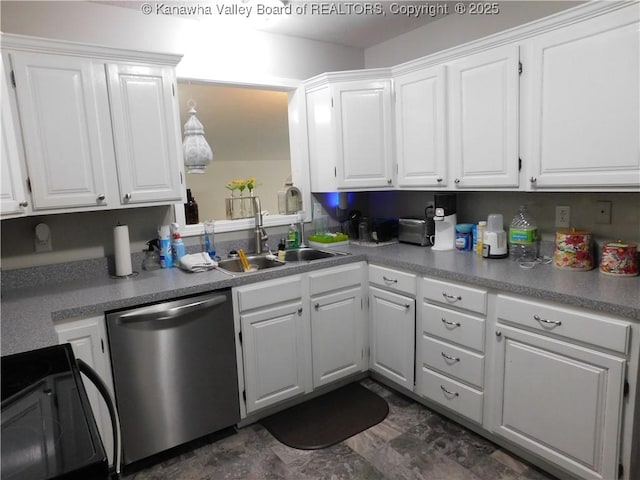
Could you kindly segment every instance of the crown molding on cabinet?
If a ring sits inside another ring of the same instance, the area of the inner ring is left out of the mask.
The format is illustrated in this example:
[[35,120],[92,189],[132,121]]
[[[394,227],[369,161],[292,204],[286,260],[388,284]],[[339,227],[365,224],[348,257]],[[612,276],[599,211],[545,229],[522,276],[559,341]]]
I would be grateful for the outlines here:
[[54,39],[15,34],[0,33],[0,42],[3,50],[16,50],[47,54],[65,54],[79,57],[96,58],[121,62],[123,61],[176,67],[184,55],[166,53],[121,49]]

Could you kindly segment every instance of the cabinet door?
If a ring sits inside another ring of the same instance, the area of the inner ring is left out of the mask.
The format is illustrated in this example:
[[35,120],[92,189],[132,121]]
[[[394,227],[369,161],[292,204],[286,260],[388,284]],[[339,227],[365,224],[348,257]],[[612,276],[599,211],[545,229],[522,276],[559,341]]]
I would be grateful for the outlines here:
[[3,61],[1,72],[2,78],[0,79],[2,92],[2,101],[0,107],[2,111],[1,138],[1,156],[0,161],[1,165],[0,180],[0,214],[16,216],[23,215],[28,204],[26,196],[20,164],[18,145],[18,138],[14,123],[9,100],[9,93]]
[[497,344],[494,369],[495,400],[492,430],[496,433],[584,479],[612,479],[617,477],[620,442],[620,429],[625,363],[623,359],[505,326],[499,326],[495,337]]
[[104,66],[87,59],[71,57],[25,53],[11,54],[16,83],[16,91],[21,120],[26,160],[31,183],[33,210],[72,207],[105,207],[110,200],[106,195],[109,187],[108,170],[113,164],[113,144]]
[[402,187],[420,187],[447,186],[447,153],[445,131],[446,126],[445,109],[446,102],[445,93],[445,66],[438,66],[399,76],[394,79],[395,93],[396,151],[398,170],[397,186]]
[[336,146],[334,125],[332,121],[331,91],[329,85],[306,92],[307,126],[307,132],[309,153],[311,190],[315,192],[334,192],[337,188]]
[[620,11],[535,37],[532,41],[532,63],[525,66],[531,77],[530,110],[526,117],[531,119],[530,150],[530,180],[532,187],[581,186],[640,186],[640,37],[639,20],[640,12],[636,4]]
[[409,390],[413,390],[414,384],[415,310],[415,300],[411,298],[385,291],[374,287],[369,288],[371,340],[371,349],[370,368]]
[[390,187],[393,183],[392,113],[391,96],[391,85],[389,79],[379,81],[356,81],[336,83],[332,88],[333,94],[337,149],[337,163],[338,187],[345,188]]
[[282,306],[264,309],[247,314],[240,314],[243,349],[247,412],[250,413],[262,408],[301,394],[305,392],[305,371],[308,362],[304,323],[308,316],[303,310],[301,301]]
[[112,113],[117,165],[121,202],[127,204],[162,201],[183,201],[182,174],[182,158],[178,115],[174,97],[174,72],[172,68],[146,67],[108,64],[109,90]]
[[[81,359],[94,369],[107,385],[113,396],[113,386],[110,361],[107,346],[104,318],[100,316],[76,320],[59,324],[55,327],[58,338],[60,344],[67,343],[71,344],[75,357]],[[106,404],[91,381],[85,381],[83,375],[83,381],[104,446],[111,464],[113,460],[113,435],[111,419]]]
[[461,188],[474,187],[517,187],[519,172],[519,145],[518,141],[519,123],[519,46],[508,45],[472,55],[451,63],[448,72],[448,82],[450,97],[449,137],[451,150],[450,155],[454,185]]
[[358,286],[345,291],[317,297],[311,300],[311,326],[313,373],[313,384],[314,388],[327,384],[346,376],[361,371],[364,366],[364,355],[363,308],[361,287]]

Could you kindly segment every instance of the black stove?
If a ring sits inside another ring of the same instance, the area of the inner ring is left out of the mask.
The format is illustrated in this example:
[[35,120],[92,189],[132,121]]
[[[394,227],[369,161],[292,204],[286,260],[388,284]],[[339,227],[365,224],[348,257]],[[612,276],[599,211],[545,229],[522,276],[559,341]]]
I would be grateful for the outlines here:
[[109,478],[108,462],[70,344],[64,344],[13,355],[1,357],[1,462],[2,480],[103,480]]

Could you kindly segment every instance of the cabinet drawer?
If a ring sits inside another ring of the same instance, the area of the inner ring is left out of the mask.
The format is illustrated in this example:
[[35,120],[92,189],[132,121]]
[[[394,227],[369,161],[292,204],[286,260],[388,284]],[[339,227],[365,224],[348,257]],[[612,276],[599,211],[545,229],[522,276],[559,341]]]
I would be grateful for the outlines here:
[[438,371],[448,376],[454,377],[466,383],[471,384],[480,389],[483,387],[484,369],[484,355],[478,354],[430,337],[423,334],[419,345],[422,362],[425,366]]
[[436,402],[480,424],[482,423],[483,409],[483,393],[444,376],[425,367],[421,367],[419,374],[419,394]]
[[484,315],[486,314],[487,290],[436,280],[429,278],[422,278],[422,296],[430,302],[455,307]]
[[627,353],[629,346],[630,326],[627,322],[603,315],[589,313],[541,302],[499,294],[496,303],[496,312],[498,319],[539,331],[575,340],[622,353]]
[[362,284],[362,273],[363,263],[358,263],[337,267],[331,268],[309,273],[309,281],[310,295],[313,296],[335,290],[342,290],[349,287]]
[[424,303],[422,311],[421,326],[423,332],[440,338],[446,341],[455,343],[482,352],[484,351],[485,326],[484,319],[437,306]]
[[415,297],[416,293],[416,275],[414,274],[375,265],[369,265],[369,280],[370,282],[387,288],[388,289],[407,294]]
[[262,282],[237,288],[238,310],[241,312],[253,309],[299,299],[302,297],[302,278],[297,275],[280,279]]

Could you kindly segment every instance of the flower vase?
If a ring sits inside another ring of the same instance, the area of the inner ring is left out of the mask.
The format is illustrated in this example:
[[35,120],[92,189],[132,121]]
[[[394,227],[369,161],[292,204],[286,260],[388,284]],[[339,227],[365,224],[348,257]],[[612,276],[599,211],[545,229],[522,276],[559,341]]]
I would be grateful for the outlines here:
[[226,213],[226,219],[231,220],[242,218],[241,213],[241,198],[235,195],[236,190],[231,190],[231,197],[225,199]]

